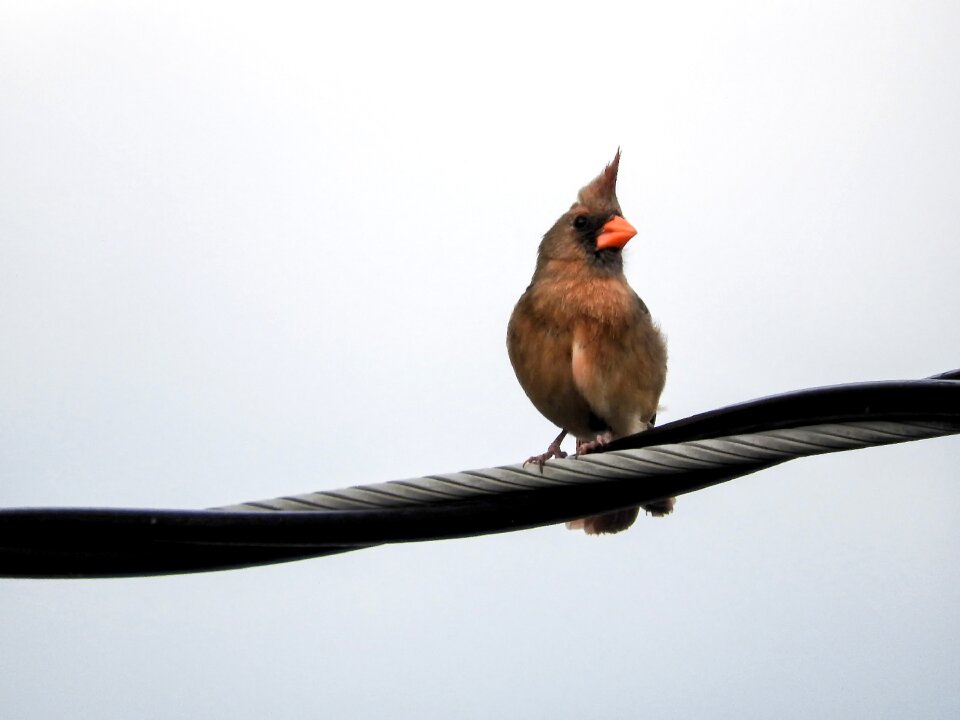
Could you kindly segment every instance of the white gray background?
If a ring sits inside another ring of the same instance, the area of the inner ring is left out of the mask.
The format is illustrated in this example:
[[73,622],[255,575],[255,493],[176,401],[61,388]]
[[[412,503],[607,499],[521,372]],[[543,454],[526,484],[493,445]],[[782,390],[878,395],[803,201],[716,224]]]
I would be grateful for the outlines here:
[[[556,431],[525,401],[503,349],[506,320],[530,276],[539,237],[622,145],[619,197],[639,235],[629,245],[627,274],[668,334],[672,362],[661,422],[754,397],[817,385],[923,376],[960,366],[960,9],[955,2],[744,3],[356,4],[43,2],[0,2],[0,506],[195,507],[515,462],[543,448]],[[0,700],[5,718],[346,717],[952,718],[960,715],[960,584],[957,577],[960,441],[947,439],[805,460],[682,498],[673,518],[640,520],[631,532],[598,540],[553,527],[487,538],[384,548],[284,566],[203,575],[129,580],[0,582]]]

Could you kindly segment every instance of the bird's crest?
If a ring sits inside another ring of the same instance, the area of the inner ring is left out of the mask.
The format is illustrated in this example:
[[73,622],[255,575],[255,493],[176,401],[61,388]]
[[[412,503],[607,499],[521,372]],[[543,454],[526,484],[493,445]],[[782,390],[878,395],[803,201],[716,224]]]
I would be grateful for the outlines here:
[[587,206],[608,205],[618,205],[616,194],[616,186],[618,170],[621,153],[619,147],[614,158],[597,177],[586,186],[580,190],[578,198],[579,202]]

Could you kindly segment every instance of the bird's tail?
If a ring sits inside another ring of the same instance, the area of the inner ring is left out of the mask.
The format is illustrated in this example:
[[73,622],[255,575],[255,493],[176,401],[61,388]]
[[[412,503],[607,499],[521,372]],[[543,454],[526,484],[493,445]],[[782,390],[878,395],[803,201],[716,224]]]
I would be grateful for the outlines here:
[[588,535],[611,534],[623,531],[630,527],[636,520],[642,507],[644,511],[656,517],[661,517],[672,513],[676,498],[670,497],[635,507],[578,519],[566,523],[567,528],[573,530],[582,530]]

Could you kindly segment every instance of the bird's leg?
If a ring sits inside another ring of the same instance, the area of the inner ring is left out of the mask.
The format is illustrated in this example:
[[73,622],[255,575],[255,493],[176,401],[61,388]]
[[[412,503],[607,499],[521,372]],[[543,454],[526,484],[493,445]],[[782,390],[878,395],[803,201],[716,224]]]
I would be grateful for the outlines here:
[[536,456],[532,456],[525,461],[523,465],[531,463],[537,464],[542,472],[545,462],[554,457],[562,459],[568,456],[559,446],[567,434],[567,430],[562,430],[549,446],[546,452]]
[[607,431],[597,435],[594,440],[585,440],[578,437],[576,447],[578,456],[593,452],[601,448],[613,440],[614,436],[611,431]]

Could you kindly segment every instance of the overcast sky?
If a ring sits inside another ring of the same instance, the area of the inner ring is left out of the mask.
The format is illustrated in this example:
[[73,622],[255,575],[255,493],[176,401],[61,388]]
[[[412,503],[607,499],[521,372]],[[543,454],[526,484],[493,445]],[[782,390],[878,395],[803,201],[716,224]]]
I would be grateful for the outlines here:
[[[530,277],[540,236],[622,146],[619,199],[638,234],[627,247],[627,275],[668,336],[671,359],[661,423],[754,397],[825,384],[921,377],[960,366],[960,7],[955,2],[719,3],[384,4],[244,3],[0,2],[0,505],[195,508],[518,461],[543,449],[557,431],[530,406],[511,372],[504,345],[506,319]],[[356,717],[956,718],[960,713],[960,582],[957,578],[960,440],[943,439],[804,460],[681,498],[675,514],[614,537],[590,538],[555,527],[477,539],[389,547],[275,567],[180,577],[98,581],[0,581],[0,700],[5,718]]]

